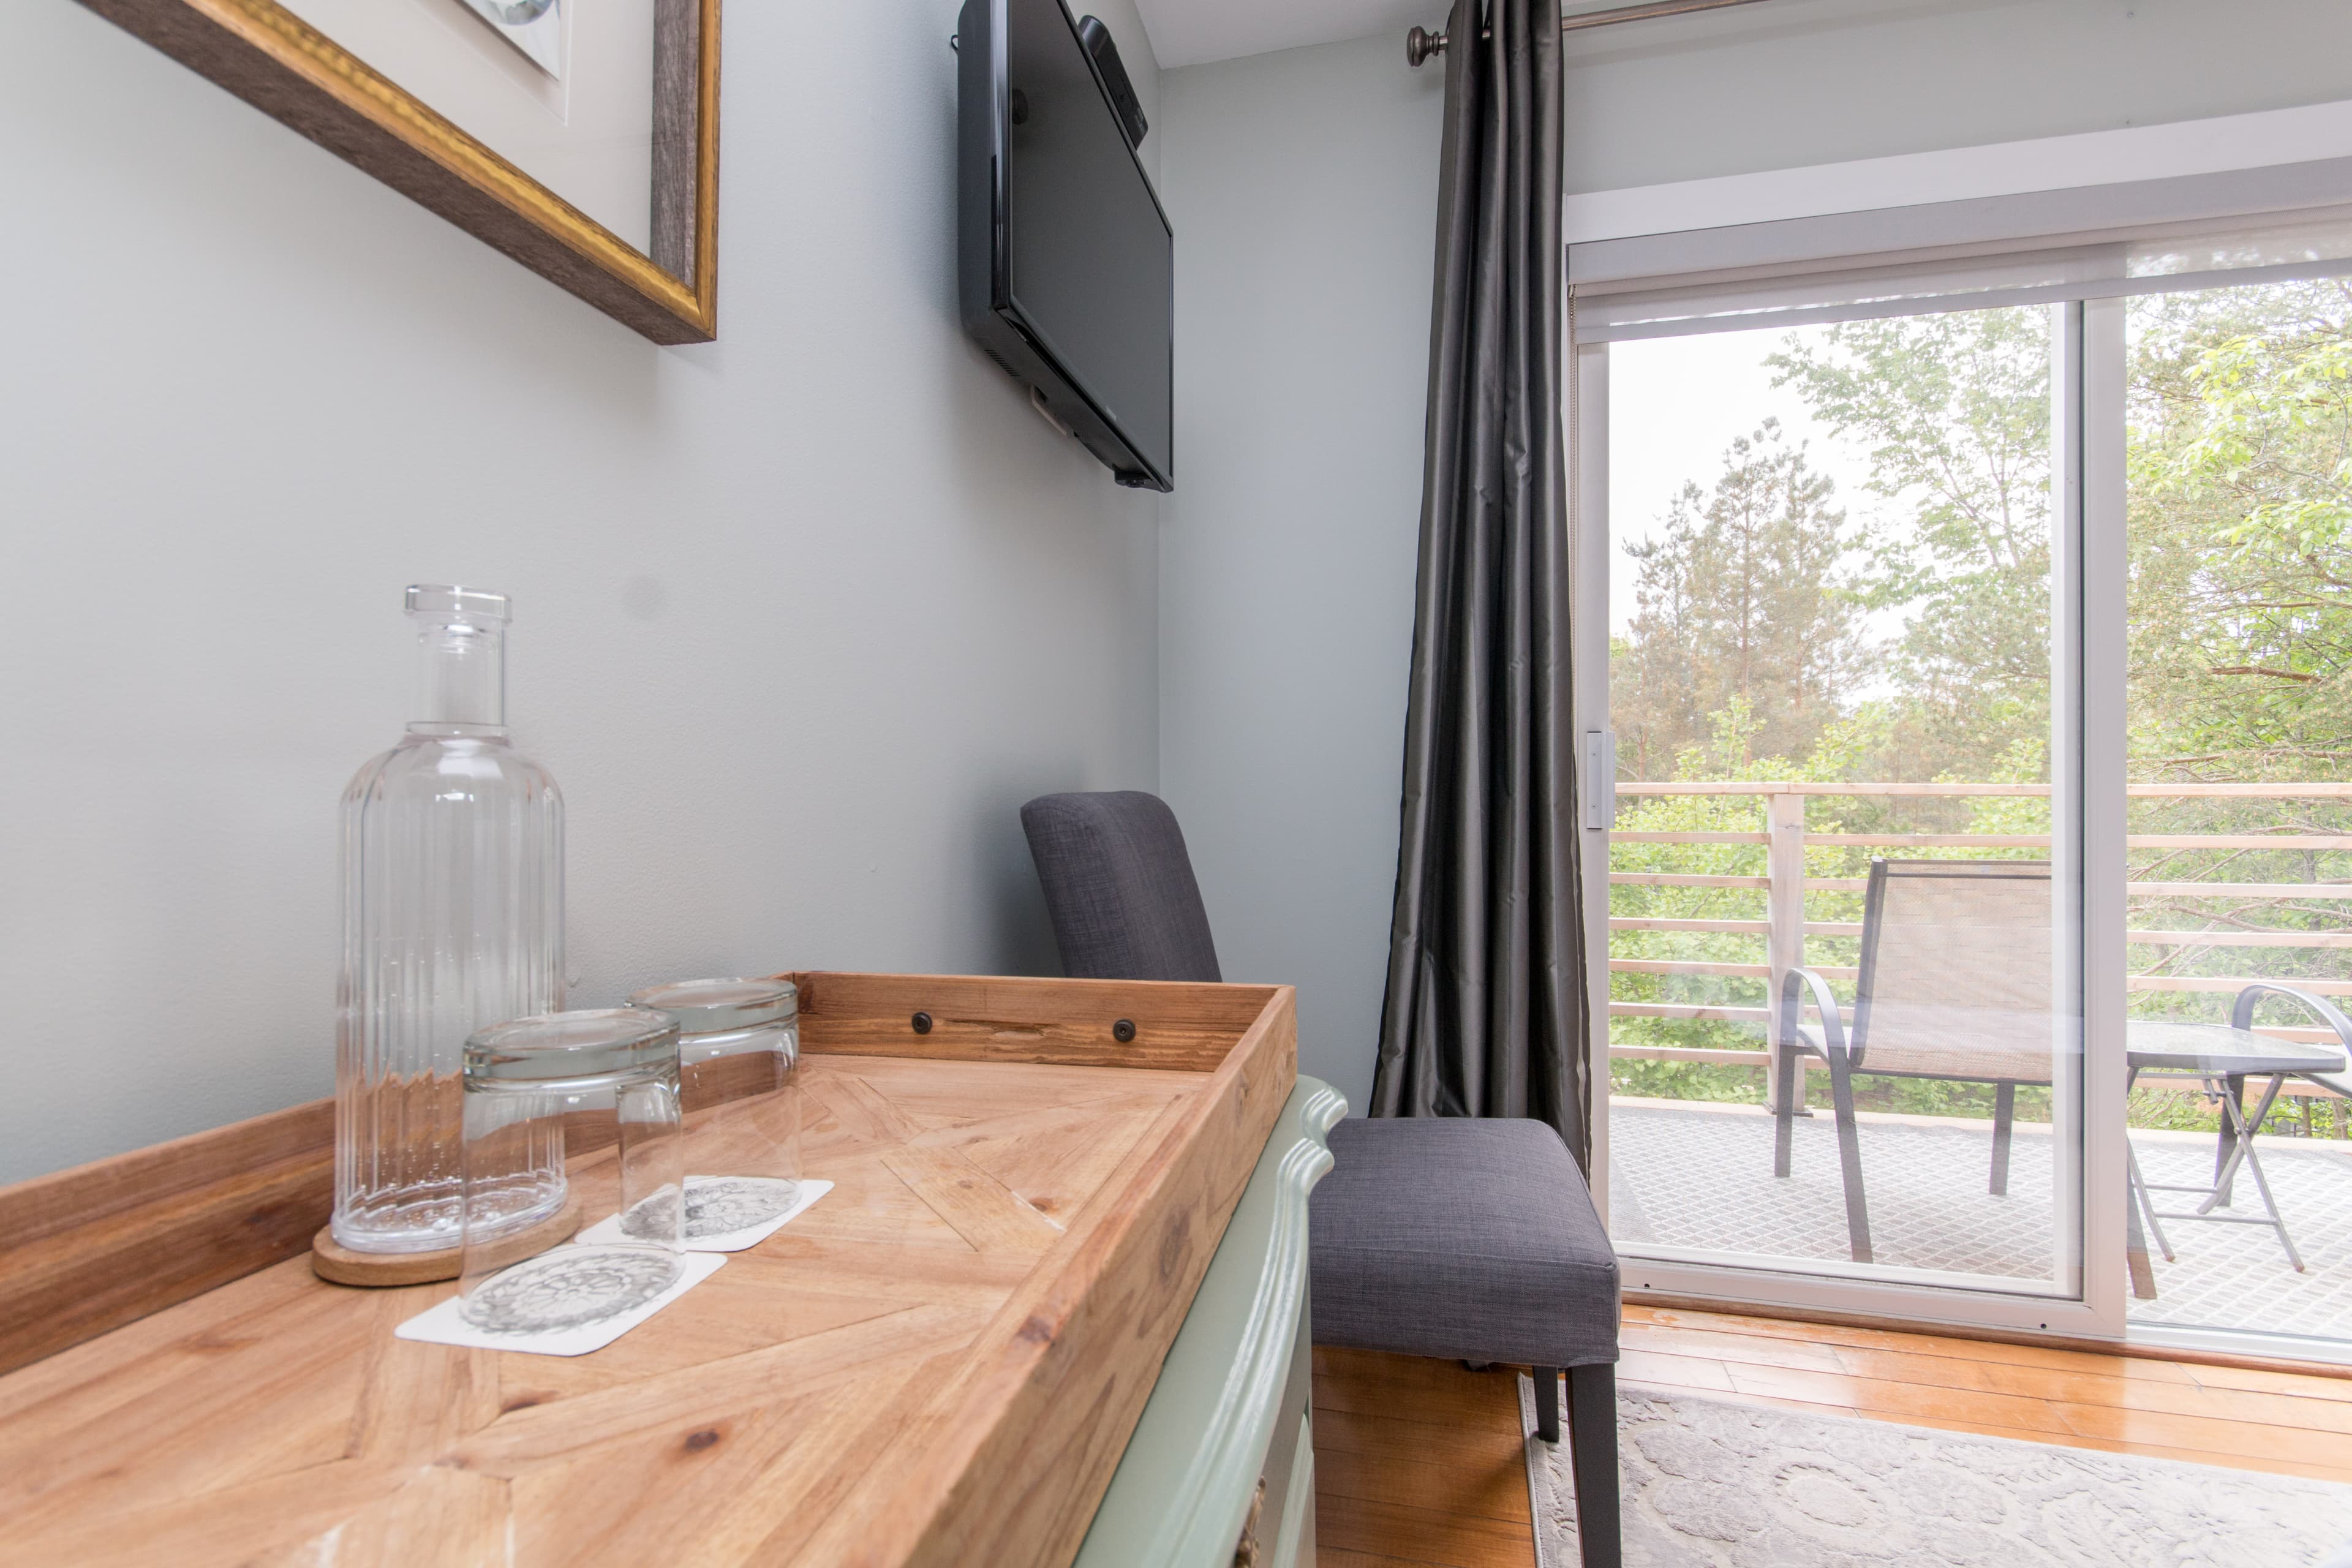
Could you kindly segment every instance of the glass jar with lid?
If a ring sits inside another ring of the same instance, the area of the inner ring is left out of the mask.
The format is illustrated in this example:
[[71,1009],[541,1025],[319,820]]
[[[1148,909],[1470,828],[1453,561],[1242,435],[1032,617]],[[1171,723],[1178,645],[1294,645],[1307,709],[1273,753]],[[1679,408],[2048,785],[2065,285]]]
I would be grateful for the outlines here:
[[667,1014],[678,1026],[684,1106],[690,1116],[683,1244],[691,1250],[736,1251],[758,1243],[797,1209],[802,1201],[801,1134],[802,1115],[796,987],[784,979],[698,979],[650,987],[631,994],[630,1005]]

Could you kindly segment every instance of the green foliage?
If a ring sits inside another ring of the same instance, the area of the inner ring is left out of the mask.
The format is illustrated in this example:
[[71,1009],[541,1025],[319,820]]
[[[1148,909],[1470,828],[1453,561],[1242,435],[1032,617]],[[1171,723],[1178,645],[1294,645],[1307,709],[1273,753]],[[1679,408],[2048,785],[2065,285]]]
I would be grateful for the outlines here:
[[1793,332],[1766,363],[1832,431],[1866,445],[1873,470],[1867,489],[1888,504],[1864,530],[1864,559],[1856,574],[1870,606],[1906,611],[1905,629],[1887,654],[1903,699],[1896,708],[1898,747],[1891,755],[1914,769],[1887,778],[1936,777],[2047,730],[2050,537],[2050,344],[2047,311],[2021,308],[1837,323],[1814,333]]
[[2352,749],[2352,291],[2335,280],[2160,298],[2136,306],[2130,455],[2134,754],[2143,764],[2214,778],[2338,778]]

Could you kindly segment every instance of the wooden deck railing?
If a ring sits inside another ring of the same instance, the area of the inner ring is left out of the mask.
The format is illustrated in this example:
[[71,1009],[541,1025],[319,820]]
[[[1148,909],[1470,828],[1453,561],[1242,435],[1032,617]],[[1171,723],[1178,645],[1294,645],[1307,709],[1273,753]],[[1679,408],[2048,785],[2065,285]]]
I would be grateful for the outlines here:
[[[1619,796],[1719,796],[1761,798],[1765,826],[1760,831],[1613,830],[1612,844],[1760,845],[1766,851],[1762,876],[1611,870],[1610,886],[1761,891],[1763,918],[1694,919],[1611,916],[1610,931],[1735,934],[1762,939],[1763,963],[1612,956],[1612,973],[1761,980],[1774,998],[1788,969],[1803,963],[1806,938],[1857,938],[1860,922],[1806,919],[1809,892],[1861,892],[1866,878],[1808,876],[1805,850],[1816,845],[1874,849],[2048,849],[2049,834],[1940,832],[1809,832],[1805,806],[1811,797],[2044,797],[2047,784],[1945,783],[1745,781],[1718,783],[1620,783]],[[2131,896],[2193,899],[2345,900],[2347,930],[2129,929],[2126,940],[2136,947],[2352,949],[2352,881],[2223,881],[2134,879],[2125,889]],[[1612,1058],[1760,1066],[1769,1006],[1617,1001],[1607,1005],[1611,1016],[1730,1022],[1759,1026],[1758,1047],[1747,1049],[1611,1043]],[[2296,832],[2128,835],[2127,849],[2352,852],[2352,834]],[[2352,801],[2352,783],[2132,784],[2126,792],[2135,798],[2255,798]],[[2149,972],[2131,973],[2126,983],[2135,992],[2233,993],[2263,975],[2176,975]],[[2289,982],[2326,996],[2352,996],[2352,981],[2294,976]],[[2294,1039],[2334,1039],[2333,1032],[2303,1026],[2264,1027],[2263,1032]],[[1835,981],[1856,978],[1853,967],[1818,963],[1811,966]]]

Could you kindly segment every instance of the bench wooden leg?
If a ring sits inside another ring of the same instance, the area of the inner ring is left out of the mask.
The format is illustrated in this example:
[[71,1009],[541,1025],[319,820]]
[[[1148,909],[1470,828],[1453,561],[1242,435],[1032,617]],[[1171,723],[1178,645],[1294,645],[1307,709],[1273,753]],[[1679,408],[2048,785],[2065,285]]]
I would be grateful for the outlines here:
[[1530,1369],[1535,1391],[1537,1416],[1537,1435],[1543,1442],[1557,1444],[1560,1438],[1559,1394],[1559,1368],[1538,1366]]
[[1613,1364],[1576,1366],[1568,1370],[1569,1424],[1582,1568],[1622,1568],[1616,1404]]

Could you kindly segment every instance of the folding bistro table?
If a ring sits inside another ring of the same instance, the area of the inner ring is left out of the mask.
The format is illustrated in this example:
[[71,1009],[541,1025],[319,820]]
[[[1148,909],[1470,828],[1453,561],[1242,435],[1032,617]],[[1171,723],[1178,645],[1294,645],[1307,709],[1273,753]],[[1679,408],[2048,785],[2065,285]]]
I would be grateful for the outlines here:
[[[2147,1300],[2156,1295],[2141,1220],[2168,1263],[2174,1257],[2160,1223],[2165,1218],[2256,1225],[2273,1229],[2296,1271],[2305,1268],[2263,1175],[2254,1146],[2254,1133],[2288,1079],[2304,1075],[2347,1071],[2347,1054],[2341,1047],[2289,1041],[2232,1026],[2135,1019],[2127,1024],[2127,1089],[2145,1071],[2162,1078],[2198,1079],[2221,1101],[2223,1120],[2214,1180],[2209,1187],[2147,1183],[2143,1177],[2135,1153],[2129,1153],[2130,1211],[2129,1262],[2136,1296]],[[2214,1213],[2231,1202],[2233,1182],[2242,1167],[2261,1193],[2263,1212],[2260,1215]],[[2158,1211],[2151,1194],[2157,1191],[2188,1193],[2201,1200],[2192,1211]],[[2256,1110],[2250,1116],[2242,1105],[2246,1081],[2253,1077],[2268,1079]]]

